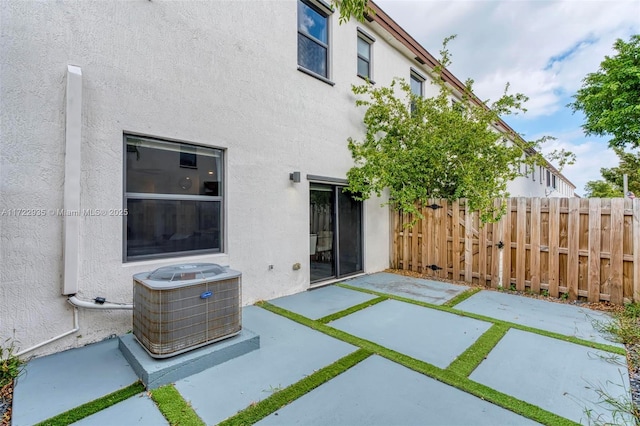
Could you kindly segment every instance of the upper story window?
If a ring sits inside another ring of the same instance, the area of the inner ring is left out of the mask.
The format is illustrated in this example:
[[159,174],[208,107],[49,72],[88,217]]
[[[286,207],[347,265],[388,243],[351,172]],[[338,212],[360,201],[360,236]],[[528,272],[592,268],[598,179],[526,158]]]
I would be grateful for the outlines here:
[[541,186],[543,183],[544,178],[543,174],[543,170],[542,166],[539,166],[539,179]]
[[[410,86],[411,92],[415,95],[419,97],[423,97],[423,86],[425,78],[420,75],[416,71],[412,70],[410,76]],[[413,101],[411,104],[411,112],[414,113],[416,106]]]
[[363,78],[371,80],[372,76],[371,63],[371,58],[373,39],[359,30],[357,38],[357,75]]
[[298,65],[303,68],[325,78],[328,78],[329,46],[329,39],[328,35],[329,23],[329,15],[311,3],[302,0],[298,0],[298,9],[297,13],[298,27]]
[[125,205],[126,209],[124,257],[126,261],[202,253],[221,252],[223,247],[223,150],[136,136],[125,135]]
[[410,84],[411,92],[417,96],[421,97],[422,95],[423,97],[423,84],[425,80],[424,78],[414,71],[412,71],[410,77]]

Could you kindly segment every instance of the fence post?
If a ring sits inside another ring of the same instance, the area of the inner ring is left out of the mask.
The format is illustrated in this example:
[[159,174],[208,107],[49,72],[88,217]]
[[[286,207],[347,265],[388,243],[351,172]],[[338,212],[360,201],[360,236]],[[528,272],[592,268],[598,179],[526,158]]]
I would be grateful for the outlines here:
[[531,291],[536,294],[540,293],[541,266],[540,261],[540,236],[541,234],[540,229],[541,225],[540,198],[531,198],[531,221],[530,242],[531,250],[530,255],[531,275],[530,279],[531,283]]
[[549,198],[549,246],[549,295],[552,297],[559,297],[559,283],[558,279],[559,269],[559,229],[560,219],[559,198]]
[[465,269],[464,274],[465,278],[465,282],[472,283],[473,252],[472,248],[473,246],[473,224],[472,226],[473,213],[469,209],[469,204],[467,199],[465,202]]
[[589,250],[588,255],[588,302],[599,302],[601,289],[600,290],[601,282],[600,274],[601,262],[601,198],[589,198],[589,239],[588,246]]
[[633,272],[634,270],[633,279],[633,293],[632,297],[633,301],[640,302],[640,198],[640,194],[636,198],[632,200],[632,205],[633,217],[632,221],[633,235]]
[[517,221],[516,226],[516,239],[517,243],[516,250],[516,289],[519,291],[525,291],[526,260],[526,220],[526,198],[522,197],[517,197],[517,208],[516,217]]
[[579,238],[580,216],[580,198],[569,198],[568,229],[568,247],[567,270],[567,279],[568,295],[570,300],[576,300],[578,295],[579,263]]
[[610,271],[610,284],[609,288],[610,302],[616,304],[622,304],[623,300],[623,233],[624,211],[624,198],[615,198],[611,200],[611,226]]

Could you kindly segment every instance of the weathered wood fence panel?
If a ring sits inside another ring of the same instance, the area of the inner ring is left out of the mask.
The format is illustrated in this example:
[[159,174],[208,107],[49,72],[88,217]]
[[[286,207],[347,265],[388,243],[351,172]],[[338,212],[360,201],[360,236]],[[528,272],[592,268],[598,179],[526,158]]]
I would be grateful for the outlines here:
[[[432,200],[421,209],[423,217],[417,218],[413,226],[408,225],[415,219],[410,215],[396,213],[393,222],[392,267],[417,272],[426,276],[479,284],[496,288],[500,286],[574,300],[580,297],[592,302],[607,301],[617,304],[634,300],[640,302],[640,199],[513,198],[504,200],[507,204],[507,214],[497,223],[482,225],[477,212],[470,212],[465,199],[450,202],[440,199]],[[497,206],[503,200],[495,200]]]

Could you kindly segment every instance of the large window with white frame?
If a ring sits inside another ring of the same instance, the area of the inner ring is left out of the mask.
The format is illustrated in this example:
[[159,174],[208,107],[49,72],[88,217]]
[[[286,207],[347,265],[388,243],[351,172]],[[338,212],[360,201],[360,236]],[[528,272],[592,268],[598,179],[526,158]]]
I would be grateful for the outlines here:
[[298,65],[303,69],[324,78],[329,78],[329,14],[312,2],[304,0],[298,0],[297,20],[298,22]]
[[223,248],[223,151],[219,149],[132,135],[124,135],[125,153],[124,203],[128,213],[124,218],[124,260],[128,261],[206,253],[222,252]]

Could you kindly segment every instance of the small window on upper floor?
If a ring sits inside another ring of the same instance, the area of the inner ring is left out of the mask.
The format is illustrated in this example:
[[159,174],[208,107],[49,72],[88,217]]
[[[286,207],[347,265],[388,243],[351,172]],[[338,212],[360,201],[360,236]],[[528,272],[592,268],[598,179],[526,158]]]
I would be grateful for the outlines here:
[[[410,77],[410,86],[411,92],[415,95],[419,97],[423,97],[423,85],[425,80],[426,79],[413,70],[411,70]],[[414,112],[416,108],[415,102],[411,102],[411,112]]]
[[410,84],[411,92],[417,96],[421,97],[422,95],[423,97],[423,84],[425,79],[414,71],[412,71],[410,77]]
[[551,174],[549,170],[547,168],[546,173],[546,185],[547,187],[551,186]]
[[358,31],[357,42],[357,75],[361,77],[366,79],[371,80],[372,76],[371,71],[371,53],[373,40],[369,37],[362,33],[363,32]]
[[543,170],[542,166],[539,166],[539,177],[540,185],[544,184],[543,183],[544,178],[543,174]]
[[557,188],[556,177],[555,175],[552,175],[552,188],[556,189]]
[[298,0],[297,20],[298,22],[298,65],[307,70],[324,78],[328,78],[329,60],[329,15],[318,7],[311,3],[303,0]]

